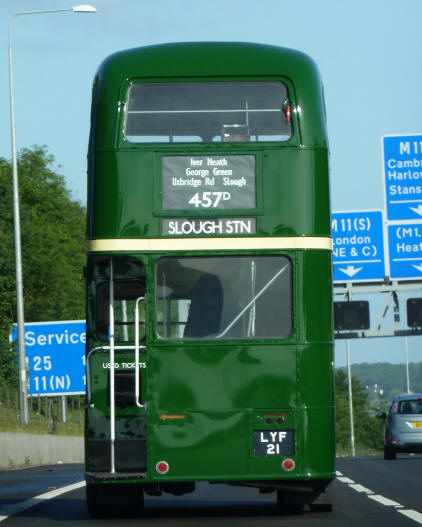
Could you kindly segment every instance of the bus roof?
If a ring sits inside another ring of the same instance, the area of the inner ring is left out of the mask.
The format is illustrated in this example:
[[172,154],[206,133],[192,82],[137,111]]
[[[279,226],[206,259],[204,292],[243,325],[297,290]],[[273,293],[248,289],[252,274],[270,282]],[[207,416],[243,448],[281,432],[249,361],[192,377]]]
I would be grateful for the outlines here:
[[296,107],[300,110],[299,114],[301,146],[307,148],[327,148],[324,107],[321,81],[317,67],[312,59],[304,53],[290,49],[262,44],[230,42],[193,42],[155,45],[121,51],[109,56],[100,66],[94,83],[93,104],[93,132],[91,147],[98,150],[109,150],[114,148],[118,105],[124,95],[122,88],[132,79],[162,79],[191,78],[231,78],[283,77],[290,80],[294,86]]

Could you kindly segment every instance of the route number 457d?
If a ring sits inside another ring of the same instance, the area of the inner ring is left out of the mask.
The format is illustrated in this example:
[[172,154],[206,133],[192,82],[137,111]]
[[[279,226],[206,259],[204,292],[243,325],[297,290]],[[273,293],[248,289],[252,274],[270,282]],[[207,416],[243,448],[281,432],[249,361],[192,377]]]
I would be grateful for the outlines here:
[[200,192],[195,193],[188,203],[195,206],[195,208],[201,207],[206,208],[217,208],[222,201],[229,201],[232,195],[228,192],[217,191],[213,192],[206,192],[208,191],[200,193]]

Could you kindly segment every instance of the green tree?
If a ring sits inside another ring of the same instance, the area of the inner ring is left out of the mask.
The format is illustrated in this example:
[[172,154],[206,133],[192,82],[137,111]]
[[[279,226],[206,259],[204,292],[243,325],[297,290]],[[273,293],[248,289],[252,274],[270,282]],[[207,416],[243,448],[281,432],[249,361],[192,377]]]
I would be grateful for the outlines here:
[[[355,443],[360,447],[378,450],[382,448],[382,421],[376,417],[377,409],[370,406],[368,393],[357,378],[352,376],[352,389]],[[336,417],[336,429],[337,445],[343,449],[350,449],[350,417],[349,408],[348,385],[347,377],[344,371],[340,370],[336,370],[335,379]]]
[[[85,260],[85,209],[77,202],[71,199],[70,193],[65,186],[64,177],[54,169],[54,158],[48,154],[46,149],[41,147],[20,150],[18,161],[22,250],[25,318],[26,322],[84,319],[84,291],[83,268]],[[4,382],[15,383],[15,352],[8,343],[10,326],[16,321],[16,301],[13,212],[11,164],[6,160],[0,157],[0,373],[0,378]]]

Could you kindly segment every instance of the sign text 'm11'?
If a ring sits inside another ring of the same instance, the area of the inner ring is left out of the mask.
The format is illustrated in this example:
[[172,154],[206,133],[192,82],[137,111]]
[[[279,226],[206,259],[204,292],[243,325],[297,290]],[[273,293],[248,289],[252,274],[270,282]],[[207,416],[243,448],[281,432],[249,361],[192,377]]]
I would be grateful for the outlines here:
[[383,233],[383,216],[380,210],[364,210],[360,211],[336,212],[332,214],[333,254],[334,281],[338,282],[353,281],[352,282],[382,280],[385,275],[385,267]]
[[387,220],[392,221],[422,220],[422,135],[406,135],[398,136],[382,136],[383,164],[385,180],[385,196]]

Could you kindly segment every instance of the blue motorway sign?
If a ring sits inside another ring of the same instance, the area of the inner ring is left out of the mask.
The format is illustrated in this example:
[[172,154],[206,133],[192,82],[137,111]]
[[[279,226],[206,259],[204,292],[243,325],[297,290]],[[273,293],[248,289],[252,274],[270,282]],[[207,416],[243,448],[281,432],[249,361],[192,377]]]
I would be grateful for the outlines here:
[[383,214],[381,210],[363,210],[359,211],[335,212],[332,215],[333,255],[334,281],[337,282],[354,281],[352,282],[383,280],[385,275],[385,267],[383,233]]
[[422,279],[422,223],[414,223],[392,224],[388,226],[389,259],[390,263],[390,277],[393,279]]
[[[84,394],[86,390],[85,357],[85,349],[86,327],[85,321],[68,321],[64,322],[53,322],[25,323],[25,345],[29,382],[28,395],[59,395]],[[16,339],[17,333],[17,328],[14,324],[12,331],[12,340]]]
[[391,221],[422,220],[422,135],[405,135],[403,136],[383,136],[382,141],[385,190],[385,197],[387,220]]

